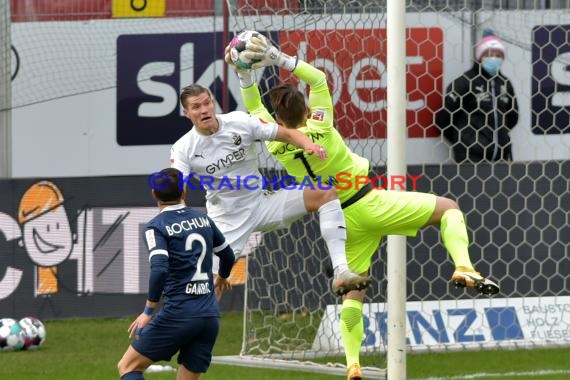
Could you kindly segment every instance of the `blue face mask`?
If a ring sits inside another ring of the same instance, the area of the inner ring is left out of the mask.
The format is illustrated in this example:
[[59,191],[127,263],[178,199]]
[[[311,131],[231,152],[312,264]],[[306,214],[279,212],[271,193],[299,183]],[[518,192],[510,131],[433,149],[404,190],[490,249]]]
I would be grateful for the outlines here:
[[503,59],[498,57],[485,57],[487,58],[483,58],[482,63],[481,63],[484,70],[489,74],[493,76],[498,74],[503,62]]

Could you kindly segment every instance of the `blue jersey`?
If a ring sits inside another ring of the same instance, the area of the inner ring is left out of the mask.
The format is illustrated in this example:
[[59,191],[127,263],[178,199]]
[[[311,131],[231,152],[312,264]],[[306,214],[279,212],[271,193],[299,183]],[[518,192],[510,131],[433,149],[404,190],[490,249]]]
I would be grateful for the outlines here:
[[164,303],[161,313],[171,319],[186,319],[190,317],[220,316],[218,303],[215,298],[212,269],[213,254],[220,256],[220,266],[219,275],[224,278],[228,277],[234,262],[234,254],[222,234],[205,212],[199,211],[183,205],[166,206],[160,213],[147,224],[145,232],[145,240],[150,253],[149,260],[151,264],[151,278],[149,282],[149,300],[158,301],[162,292],[164,299]]

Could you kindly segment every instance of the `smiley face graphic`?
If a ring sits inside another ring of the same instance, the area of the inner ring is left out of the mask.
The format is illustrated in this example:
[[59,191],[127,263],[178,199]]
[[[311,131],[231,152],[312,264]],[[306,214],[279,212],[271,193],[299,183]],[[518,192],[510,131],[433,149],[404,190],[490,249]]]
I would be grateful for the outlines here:
[[41,181],[31,186],[24,194],[21,199],[18,212],[18,219],[23,228],[23,240],[30,257],[35,264],[46,267],[57,265],[66,260],[71,253],[73,246],[73,237],[69,221],[63,205],[64,198],[58,187],[50,181]]

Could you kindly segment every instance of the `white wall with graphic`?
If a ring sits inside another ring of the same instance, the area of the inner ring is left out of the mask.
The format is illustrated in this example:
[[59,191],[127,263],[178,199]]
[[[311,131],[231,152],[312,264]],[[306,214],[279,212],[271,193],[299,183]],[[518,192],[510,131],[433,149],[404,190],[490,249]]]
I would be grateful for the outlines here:
[[[189,122],[181,117],[177,97],[181,87],[194,81],[207,86],[216,94],[221,111],[224,76],[222,53],[225,40],[221,18],[107,20],[17,23],[12,24],[13,51],[12,128],[12,172],[14,177],[61,176],[87,176],[147,174],[168,166],[170,144],[190,127]],[[570,54],[570,47],[566,40],[570,24],[570,13],[544,14],[535,10],[531,19],[521,12],[494,12],[491,26],[497,29],[503,25],[517,40],[505,40],[507,53],[503,71],[513,82],[520,106],[519,125],[512,131],[513,155],[516,161],[570,159],[570,135],[567,122],[570,109],[570,71],[566,62]],[[449,82],[471,66],[471,28],[459,19],[435,13],[408,14],[408,27],[421,34],[422,30],[440,30],[442,34],[439,43],[435,34],[421,43],[415,38],[408,38],[409,92],[417,97],[408,101],[408,126],[410,133],[407,149],[407,159],[410,164],[449,162],[449,149],[426,123],[435,103]],[[353,89],[352,93],[337,96],[338,107],[351,101],[351,96],[359,93],[362,99],[378,96],[375,91],[386,88],[385,45],[379,45],[363,63],[362,57],[349,54],[353,68],[359,65],[360,75],[342,77],[343,85]],[[377,130],[367,137],[345,134],[350,145],[377,165],[382,165],[386,157],[386,147],[383,132]],[[281,45],[310,20],[288,17],[257,20],[250,25],[271,25],[267,28]],[[375,24],[368,18],[356,23],[355,18],[363,15],[335,15],[335,32],[342,34],[343,22],[348,29],[385,36],[385,19]],[[315,53],[307,44],[300,46],[297,52],[301,59],[306,51],[330,71],[345,64],[345,57],[332,42],[329,52],[322,49]],[[385,128],[385,106],[380,99],[375,104],[382,109],[359,109],[357,104],[370,104],[357,101],[355,128],[359,128],[361,117],[366,128]],[[228,100],[229,108],[243,109],[239,96],[237,80],[230,71]],[[309,24],[312,31],[330,28],[322,19]],[[263,156],[261,165],[273,165],[272,161]],[[546,35],[548,44],[536,45]],[[536,101],[537,89],[544,102]],[[525,20],[513,26],[512,19]],[[423,82],[423,74],[432,79]],[[284,28],[290,32],[276,32]]]

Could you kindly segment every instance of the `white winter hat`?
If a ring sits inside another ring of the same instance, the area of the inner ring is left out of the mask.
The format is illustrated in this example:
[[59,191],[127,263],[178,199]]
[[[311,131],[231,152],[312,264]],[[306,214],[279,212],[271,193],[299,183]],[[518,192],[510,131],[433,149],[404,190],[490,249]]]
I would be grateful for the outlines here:
[[496,36],[492,30],[487,29],[483,33],[482,39],[478,43],[476,46],[476,59],[479,61],[484,52],[490,49],[498,50],[505,54],[505,47],[501,40]]

